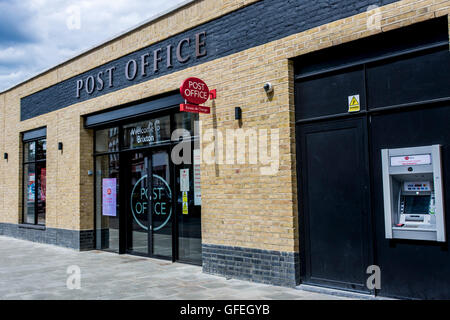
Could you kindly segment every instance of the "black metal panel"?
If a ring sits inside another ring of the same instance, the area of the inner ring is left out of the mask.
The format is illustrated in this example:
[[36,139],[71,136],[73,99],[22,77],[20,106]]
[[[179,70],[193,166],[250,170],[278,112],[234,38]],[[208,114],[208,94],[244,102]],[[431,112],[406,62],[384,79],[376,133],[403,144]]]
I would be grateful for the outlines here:
[[437,49],[405,57],[401,57],[384,61],[367,66],[368,108],[372,109],[389,106],[398,105],[414,102],[442,98],[450,97],[450,54],[448,45],[442,49]]
[[45,138],[47,133],[46,129],[48,128],[44,127],[42,128],[41,128],[29,131],[23,133],[23,141],[25,142],[30,140],[34,140],[40,138]]
[[362,67],[347,69],[322,76],[312,77],[296,83],[295,93],[296,105],[296,118],[297,120],[343,113],[347,113],[349,107],[348,96],[359,94],[361,102],[361,110],[365,110],[364,71]]
[[[302,279],[308,283],[352,289],[351,284],[355,281],[351,272],[358,272],[358,263],[350,264],[344,271],[340,259],[355,258],[356,249],[361,243],[370,256],[367,260],[381,267],[381,288],[378,292],[381,296],[430,299],[450,299],[450,256],[447,243],[404,240],[386,240],[385,236],[381,165],[381,149],[410,147],[437,144],[442,144],[443,167],[444,205],[450,202],[450,192],[445,192],[450,184],[450,171],[447,167],[450,162],[450,54],[448,50],[448,21],[445,17],[374,37],[341,46],[338,51],[326,50],[300,59],[296,64],[296,93],[297,142],[299,189],[299,219],[301,228],[305,228],[300,241],[302,260]],[[343,94],[347,95],[358,79],[353,73],[359,65],[363,70],[361,80],[366,95],[361,98],[362,114],[349,114],[336,106]],[[354,226],[366,223],[367,238],[348,238],[347,234],[352,234],[346,223]],[[362,116],[368,123],[352,133],[351,126],[342,127],[344,123],[357,123]],[[355,213],[359,211],[359,206],[370,213],[372,218],[368,219],[369,213],[359,220]],[[335,190],[340,188],[353,189],[354,198]],[[367,135],[368,147],[360,147],[359,136]],[[317,95],[319,110],[314,110],[313,94]],[[370,186],[360,186],[354,181],[371,181]],[[450,228],[449,217],[446,221],[447,235]],[[362,161],[363,157],[371,159],[369,163]],[[351,239],[344,250],[346,239]],[[332,120],[345,117],[349,120]],[[353,166],[351,171],[344,165]],[[336,229],[342,229],[338,236]],[[365,169],[361,169],[361,160]],[[332,87],[337,82],[340,86]],[[359,137],[352,139],[352,134]]]
[[128,119],[141,116],[150,113],[162,110],[176,105],[184,102],[184,101],[180,94],[176,93],[171,95],[154,99],[150,101],[138,104],[107,111],[86,116],[85,119],[85,128],[91,128],[101,126],[112,122],[117,121]]
[[401,112],[383,115],[373,116],[371,132],[372,137],[373,179],[373,207],[376,231],[376,251],[378,263],[381,269],[381,287],[380,294],[384,296],[426,299],[450,299],[450,253],[448,249],[448,241],[443,244],[426,241],[402,240],[391,240],[385,239],[381,157],[381,149],[388,148],[402,148],[438,144],[442,144],[442,159],[443,169],[442,174],[444,189],[444,205],[447,210],[446,215],[446,223],[447,239],[449,238],[450,224],[449,213],[450,195],[448,191],[450,187],[450,127],[449,123],[450,115],[450,103],[445,106],[430,109],[426,106],[422,109],[401,113]]
[[301,244],[305,260],[305,282],[311,284],[319,284],[327,286],[366,292],[365,281],[366,277],[365,272],[370,263],[369,246],[369,212],[367,198],[368,183],[365,132],[364,119],[354,119],[328,122],[317,125],[304,125],[299,128],[300,140],[300,154],[301,162],[297,169],[301,173],[300,200],[303,213],[302,217],[305,235],[305,242]]
[[446,16],[419,23],[406,27],[354,41],[305,55],[296,60],[295,65],[295,73],[298,78],[309,74],[321,72],[335,68],[341,68],[346,65],[362,64],[374,59],[378,60],[383,59],[389,56],[399,54],[419,48],[432,46],[441,43],[448,43],[448,21]]

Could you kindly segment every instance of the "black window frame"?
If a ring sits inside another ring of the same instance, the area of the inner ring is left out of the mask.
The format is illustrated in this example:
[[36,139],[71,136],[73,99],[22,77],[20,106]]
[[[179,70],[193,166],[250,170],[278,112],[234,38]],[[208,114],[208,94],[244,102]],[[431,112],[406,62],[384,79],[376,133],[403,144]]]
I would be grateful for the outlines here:
[[[29,131],[22,133],[22,177],[21,181],[22,195],[22,205],[21,224],[33,226],[45,226],[46,216],[46,204],[45,207],[44,224],[40,224],[38,219],[37,208],[38,204],[37,185],[38,178],[37,175],[37,168],[46,168],[47,152],[45,152],[45,157],[38,160],[37,155],[37,145],[38,141],[47,140],[46,132],[46,127]],[[34,165],[35,173],[35,187],[34,210],[34,223],[29,223],[25,218],[25,184],[25,166],[30,164]],[[33,160],[25,161],[26,153],[25,145],[34,142],[35,144],[35,155]],[[46,174],[46,180],[47,178],[47,172]],[[47,145],[47,141],[45,142]]]

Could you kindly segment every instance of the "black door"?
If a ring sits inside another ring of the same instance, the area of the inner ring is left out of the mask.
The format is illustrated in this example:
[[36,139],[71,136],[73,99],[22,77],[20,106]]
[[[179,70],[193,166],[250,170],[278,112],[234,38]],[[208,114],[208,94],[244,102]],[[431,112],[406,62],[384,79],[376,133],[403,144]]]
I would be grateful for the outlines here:
[[368,191],[369,193],[365,118],[331,121],[318,124],[298,125],[297,132],[299,138],[297,154],[300,156],[298,165],[299,181],[300,224],[303,228],[304,239],[300,240],[302,258],[302,283],[313,284],[362,292],[368,292],[366,285],[366,268],[371,265],[369,252],[370,244]]
[[[406,240],[394,239],[390,240],[385,238],[381,158],[381,149],[388,148],[400,148],[441,144],[443,170],[442,175],[443,185],[448,187],[444,191],[444,204],[450,204],[450,194],[447,190],[450,183],[450,171],[447,166],[450,162],[450,106],[448,102],[441,106],[432,108],[426,105],[419,109],[406,112],[395,112],[372,116],[371,123],[373,170],[373,207],[376,235],[376,251],[377,263],[380,267],[381,273],[381,286],[379,295],[402,298],[431,299],[448,299],[450,295],[450,254],[447,242],[443,243],[428,241]],[[447,236],[450,229],[450,221],[447,210],[446,226]]]
[[[126,196],[127,200],[126,215],[126,244],[127,252],[140,255],[160,257],[172,260],[173,258],[172,232],[173,228],[173,195],[171,178],[170,149],[166,147],[156,147],[148,149],[128,152],[127,157],[128,164],[125,169],[126,171],[127,189]],[[151,176],[154,179],[147,179]]]

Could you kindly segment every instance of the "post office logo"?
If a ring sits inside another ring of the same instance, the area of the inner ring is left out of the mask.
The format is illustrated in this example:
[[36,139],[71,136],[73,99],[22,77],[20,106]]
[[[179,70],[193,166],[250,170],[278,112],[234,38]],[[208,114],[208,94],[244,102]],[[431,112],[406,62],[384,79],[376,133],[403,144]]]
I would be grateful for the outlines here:
[[153,226],[153,232],[162,229],[170,220],[172,212],[172,192],[168,183],[160,175],[153,174],[153,189],[151,193],[149,193],[147,181],[147,175],[140,178],[133,187],[130,200],[132,215],[138,225],[143,229],[148,230],[148,219],[147,214],[149,207],[150,200],[152,200]]

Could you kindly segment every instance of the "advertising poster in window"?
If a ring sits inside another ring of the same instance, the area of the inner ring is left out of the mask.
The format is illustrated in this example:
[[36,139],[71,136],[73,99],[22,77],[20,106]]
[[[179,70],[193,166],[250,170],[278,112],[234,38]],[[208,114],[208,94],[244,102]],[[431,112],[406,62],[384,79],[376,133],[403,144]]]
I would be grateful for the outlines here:
[[115,217],[116,215],[116,178],[106,178],[102,179],[102,215],[105,216],[111,216]]
[[27,195],[28,202],[34,202],[35,198],[35,173],[29,173],[28,176],[28,188],[27,192],[28,196]]
[[42,201],[46,201],[46,168],[41,168],[40,179],[40,200]]

